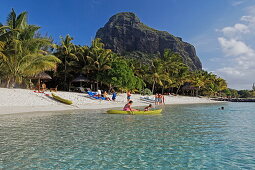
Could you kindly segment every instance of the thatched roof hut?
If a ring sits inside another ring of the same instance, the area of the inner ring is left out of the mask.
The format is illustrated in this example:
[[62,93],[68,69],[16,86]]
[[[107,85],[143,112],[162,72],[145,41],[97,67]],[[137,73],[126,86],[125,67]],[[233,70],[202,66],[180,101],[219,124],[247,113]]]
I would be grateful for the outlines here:
[[53,78],[51,76],[44,72],[42,72],[38,74],[30,78],[31,79],[35,79],[46,80],[50,80]]

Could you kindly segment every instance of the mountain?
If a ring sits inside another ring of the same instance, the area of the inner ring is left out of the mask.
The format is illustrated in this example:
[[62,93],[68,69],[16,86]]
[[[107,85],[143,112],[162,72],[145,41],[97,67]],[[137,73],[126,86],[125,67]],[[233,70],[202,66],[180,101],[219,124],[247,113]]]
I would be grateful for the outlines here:
[[163,53],[165,49],[170,49],[174,52],[178,53],[182,56],[185,63],[193,70],[198,70],[202,69],[202,65],[200,60],[197,56],[194,46],[186,42],[182,41],[182,38],[175,36],[165,31],[159,31],[148,26],[142,23],[138,17],[134,13],[128,12],[123,12],[115,15],[111,17],[104,27],[99,29],[96,34],[96,38],[100,38],[105,45],[105,48],[110,49],[119,54],[124,56],[131,57],[145,58],[160,57]]

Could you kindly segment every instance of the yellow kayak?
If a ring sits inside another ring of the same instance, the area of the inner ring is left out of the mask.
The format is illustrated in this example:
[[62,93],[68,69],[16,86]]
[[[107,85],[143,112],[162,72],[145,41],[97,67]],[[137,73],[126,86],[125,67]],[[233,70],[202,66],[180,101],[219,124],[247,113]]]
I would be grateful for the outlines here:
[[52,93],[52,96],[54,99],[66,104],[71,105],[73,102],[69,100],[62,98],[61,97],[56,95],[57,94]]
[[107,113],[110,114],[127,114],[142,115],[160,115],[162,111],[162,109],[160,109],[156,110],[142,111],[130,111],[114,110],[108,110]]

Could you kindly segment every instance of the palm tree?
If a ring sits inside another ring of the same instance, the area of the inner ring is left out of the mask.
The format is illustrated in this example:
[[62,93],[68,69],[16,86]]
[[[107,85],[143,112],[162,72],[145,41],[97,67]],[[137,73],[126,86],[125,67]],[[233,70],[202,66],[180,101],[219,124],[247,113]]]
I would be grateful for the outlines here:
[[148,73],[146,77],[148,77],[147,81],[151,79],[152,79],[152,93],[154,93],[155,87],[156,84],[160,84],[158,85],[163,86],[162,79],[163,71],[163,67],[162,63],[160,59],[154,59],[151,63],[149,75]]
[[169,81],[168,82],[167,86],[171,89],[171,88],[176,87],[177,89],[176,93],[178,93],[180,89],[180,88],[186,81],[188,74],[188,68],[186,64],[185,65],[182,58],[179,54],[175,53],[168,49],[164,49],[164,54],[162,58],[164,66],[165,72],[168,76]]
[[[191,78],[190,81],[193,86],[197,88],[196,91],[196,95],[197,97],[200,90],[201,89],[205,87],[206,80],[206,76],[204,75],[202,71],[196,71],[191,74]],[[193,93],[192,95],[194,96],[194,91],[191,93]]]
[[174,81],[174,85],[177,89],[176,94],[178,94],[180,90],[181,86],[182,86],[187,82],[189,81],[189,76],[190,76],[187,70],[186,70],[182,72],[180,72],[176,77],[175,75]]
[[[33,25],[28,25],[27,20],[27,12],[23,12],[17,16],[13,8],[12,10],[8,16],[7,19],[6,25],[0,24],[0,41],[5,41],[10,40],[14,38],[18,39],[21,35],[22,37],[22,32],[31,28],[35,28],[35,31],[41,28]],[[24,34],[23,35],[24,37]]]
[[113,55],[112,51],[108,49],[104,49],[92,46],[90,50],[89,55],[87,58],[89,63],[84,69],[94,72],[97,85],[97,90],[99,87],[99,81],[100,81],[98,76],[97,75],[101,72],[111,69],[112,55]]
[[74,61],[73,67],[74,65],[74,71],[80,74],[83,71],[84,71],[85,74],[89,73],[86,71],[88,70],[81,70],[86,67],[85,66],[89,65],[87,58],[88,58],[89,52],[89,47],[87,46],[76,46],[75,56],[76,55],[78,59],[79,60],[74,60],[73,63]]
[[43,71],[54,69],[56,68],[56,64],[60,62],[60,60],[54,56],[49,53],[48,49],[52,44],[50,39],[41,37],[35,35],[40,27],[33,25],[27,25],[27,14],[28,13],[24,12],[17,16],[13,9],[7,20],[7,26],[1,26],[0,30],[2,30],[0,33],[1,44],[0,55],[0,70],[5,70],[5,78],[7,82],[6,86],[9,87],[15,83],[21,83],[22,80],[39,73]]
[[64,67],[64,88],[66,91],[68,87],[67,78],[67,65],[71,64],[68,62],[73,61],[78,61],[78,57],[76,55],[76,49],[75,45],[71,42],[73,39],[70,35],[67,35],[65,38],[61,37],[61,43],[58,47],[57,45],[57,50],[56,55],[63,61]]

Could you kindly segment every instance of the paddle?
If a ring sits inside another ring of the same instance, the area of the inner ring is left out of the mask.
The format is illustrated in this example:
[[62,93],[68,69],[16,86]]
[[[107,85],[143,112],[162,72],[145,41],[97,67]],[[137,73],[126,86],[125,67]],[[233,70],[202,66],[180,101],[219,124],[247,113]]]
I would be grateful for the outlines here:
[[131,109],[130,111],[133,116],[134,114],[134,113]]

